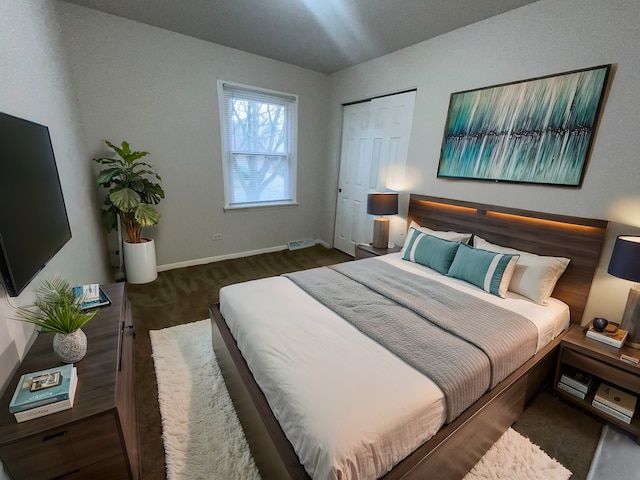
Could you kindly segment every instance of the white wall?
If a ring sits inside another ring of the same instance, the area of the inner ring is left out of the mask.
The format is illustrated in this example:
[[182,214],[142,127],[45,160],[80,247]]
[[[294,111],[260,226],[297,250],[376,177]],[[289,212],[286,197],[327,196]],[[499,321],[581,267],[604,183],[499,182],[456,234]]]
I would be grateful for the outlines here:
[[37,122],[49,127],[72,231],[72,239],[55,257],[24,293],[9,300],[0,289],[0,387],[14,388],[7,381],[20,361],[32,337],[33,329],[30,325],[10,319],[14,316],[12,305],[23,305],[31,302],[33,286],[43,279],[58,274],[74,283],[107,282],[110,276],[104,252],[104,238],[100,229],[93,177],[78,115],[60,39],[54,4],[45,0],[0,0],[0,43],[2,50],[0,57],[0,111]]
[[[640,233],[639,161],[640,97],[637,93],[640,74],[640,29],[636,26],[640,15],[640,3],[636,0],[542,0],[533,4],[475,24],[332,75],[330,151],[333,169],[327,192],[336,189],[341,104],[347,102],[417,86],[417,95],[406,177],[405,191],[557,213],[606,219],[613,222],[584,320],[600,315],[615,319],[620,318],[630,283],[608,276],[606,269],[615,234],[623,232]],[[436,173],[450,93],[609,63],[614,64],[610,93],[604,107],[597,136],[582,188],[578,189],[437,179]]]
[[[105,138],[118,143],[126,139],[134,148],[151,152],[147,158],[162,176],[166,199],[158,206],[163,216],[159,225],[145,230],[146,235],[155,239],[159,266],[287,245],[287,241],[309,237],[331,242],[332,233],[322,229],[318,220],[323,208],[326,159],[328,77],[322,74],[74,5],[61,3],[60,7],[64,38],[70,57],[89,148],[94,155],[102,154],[101,141]],[[218,79],[286,92],[299,95],[298,188],[298,207],[290,207],[223,212],[223,181],[216,83]],[[215,233],[224,235],[221,241],[212,240]]]

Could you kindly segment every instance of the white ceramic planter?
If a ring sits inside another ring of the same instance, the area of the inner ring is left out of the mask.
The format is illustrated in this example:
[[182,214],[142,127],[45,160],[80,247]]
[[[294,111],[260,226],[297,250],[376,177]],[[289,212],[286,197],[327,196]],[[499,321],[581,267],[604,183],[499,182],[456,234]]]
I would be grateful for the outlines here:
[[155,248],[155,244],[153,239],[148,239],[142,243],[131,243],[128,241],[123,241],[123,247],[125,270],[125,274],[127,282],[135,284],[141,284],[154,281],[157,277],[157,270]]

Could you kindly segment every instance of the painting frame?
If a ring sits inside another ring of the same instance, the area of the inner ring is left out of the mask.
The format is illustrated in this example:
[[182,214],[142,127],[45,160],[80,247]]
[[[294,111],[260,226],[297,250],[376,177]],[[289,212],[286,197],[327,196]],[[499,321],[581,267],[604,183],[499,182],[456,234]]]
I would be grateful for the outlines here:
[[474,89],[451,93],[444,130],[436,178],[545,185],[581,188],[593,146],[609,80],[612,64],[606,64],[593,67]]

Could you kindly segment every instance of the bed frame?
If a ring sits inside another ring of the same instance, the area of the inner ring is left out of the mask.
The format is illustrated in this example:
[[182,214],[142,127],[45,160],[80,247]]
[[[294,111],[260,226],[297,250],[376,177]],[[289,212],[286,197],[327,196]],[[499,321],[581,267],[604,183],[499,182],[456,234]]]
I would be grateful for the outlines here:
[[[571,323],[580,324],[608,225],[607,221],[558,215],[413,194],[410,199],[408,220],[433,229],[473,233],[493,243],[535,253],[570,258],[571,262],[557,285],[553,295],[570,305]],[[523,411],[525,403],[551,378],[555,366],[560,338],[557,338],[499,384],[484,395],[453,422],[444,426],[431,438],[384,476],[383,480],[410,479],[461,479],[513,423]],[[266,399],[257,385],[228,328],[217,305],[211,305],[211,314],[213,347],[229,392],[263,480],[310,479],[272,413]]]

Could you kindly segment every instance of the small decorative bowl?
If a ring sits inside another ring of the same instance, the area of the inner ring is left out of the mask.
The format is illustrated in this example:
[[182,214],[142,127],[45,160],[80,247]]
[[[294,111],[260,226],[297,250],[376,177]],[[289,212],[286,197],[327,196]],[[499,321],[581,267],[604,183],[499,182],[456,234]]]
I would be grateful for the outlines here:
[[603,332],[605,332],[604,331],[608,324],[608,320],[604,318],[596,317],[598,318],[594,318],[593,323],[593,327],[596,331]]

